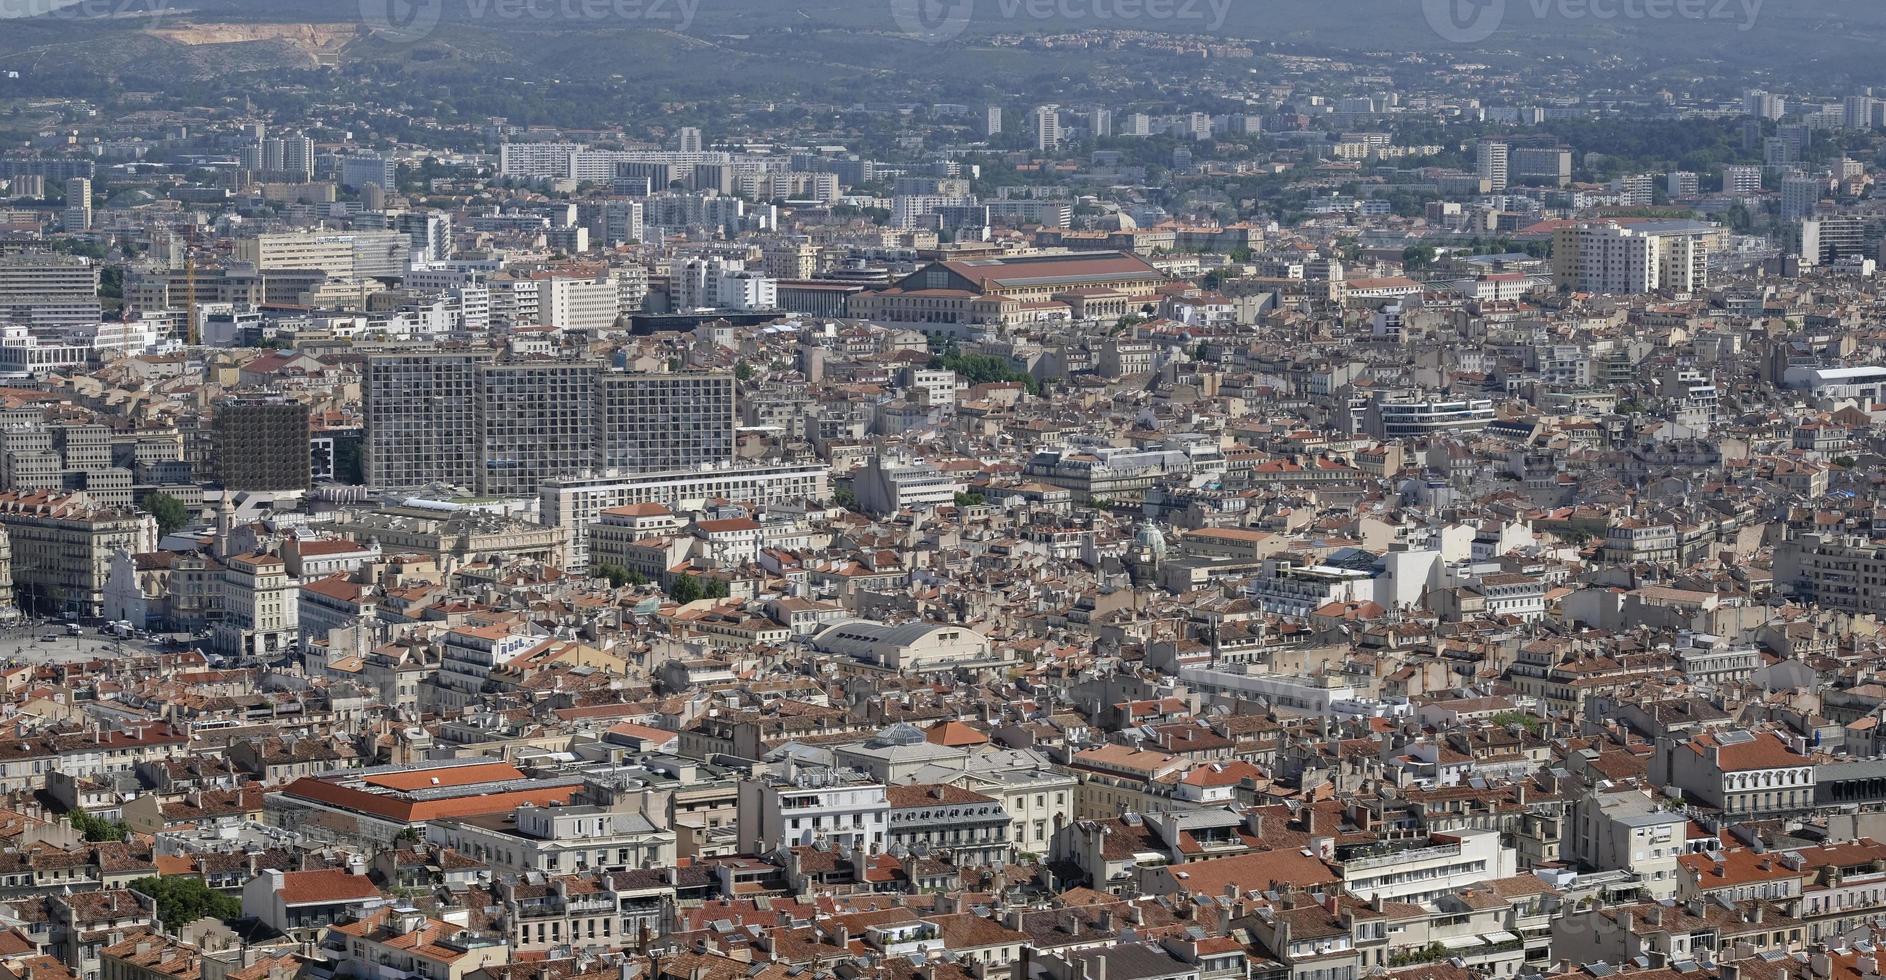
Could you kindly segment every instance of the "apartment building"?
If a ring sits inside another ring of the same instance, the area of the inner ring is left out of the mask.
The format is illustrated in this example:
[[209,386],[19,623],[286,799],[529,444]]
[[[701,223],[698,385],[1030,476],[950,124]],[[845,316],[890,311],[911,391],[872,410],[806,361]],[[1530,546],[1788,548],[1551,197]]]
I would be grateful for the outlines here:
[[732,459],[737,418],[734,377],[730,374],[694,373],[653,375],[609,373],[597,377],[594,395],[594,446],[590,462],[594,469],[628,472],[654,472],[696,469],[704,465],[724,463]]
[[1709,238],[1717,232],[1713,226],[1687,221],[1588,222],[1560,227],[1555,232],[1551,266],[1558,283],[1582,292],[1628,294],[1666,290],[1683,294],[1702,290],[1708,286]]
[[299,635],[299,580],[289,575],[282,557],[269,553],[225,556],[220,577],[220,608],[223,616],[213,627],[212,644],[220,653],[273,658],[289,648]]
[[0,524],[8,537],[12,555],[12,577],[22,608],[48,613],[95,617],[101,614],[112,554],[120,548],[135,554],[156,550],[156,522],[150,515],[100,507],[82,492],[63,496],[50,492],[0,493]]
[[591,805],[544,807],[527,804],[508,814],[491,814],[441,821],[428,827],[429,839],[489,864],[495,872],[508,876],[535,873],[555,875],[597,870],[624,870],[671,866],[676,860],[676,834],[644,809],[614,809]]
[[510,497],[530,497],[549,479],[586,465],[594,437],[592,392],[602,369],[594,362],[528,361],[480,366],[476,397],[478,428],[475,434],[479,470],[476,485],[480,493]]
[[1816,768],[1799,736],[1786,740],[1771,732],[1754,733],[1738,730],[1722,730],[1697,735],[1684,742],[1660,741],[1649,772],[1658,785],[1671,785],[1681,789],[1684,795],[1721,811],[1727,817],[1738,819],[1775,819],[1798,814],[1814,807]]
[[478,486],[482,473],[475,435],[480,431],[478,390],[481,369],[492,361],[491,352],[469,351],[461,352],[417,352],[373,356],[368,359],[362,381],[363,418],[366,436],[364,457],[366,482],[371,486],[393,488],[416,487],[438,482],[470,488]]
[[1886,542],[1852,534],[1803,533],[1784,541],[1776,550],[1774,576],[1777,587],[1794,597],[1816,603],[1825,608],[1856,613],[1886,613]]
[[738,792],[738,830],[741,853],[758,854],[784,847],[820,843],[869,851],[885,849],[890,805],[884,784],[853,770],[822,767],[796,767],[785,775],[764,775],[741,782]]
[[1486,880],[1510,877],[1516,873],[1516,852],[1504,844],[1497,830],[1465,830],[1449,834],[1435,834],[1425,841],[1388,843],[1342,860],[1344,887],[1354,896],[1371,902],[1378,897],[1386,902],[1424,902]]
[[569,536],[569,550],[564,567],[573,570],[588,570],[590,562],[587,528],[607,509],[654,502],[677,508],[693,507],[715,497],[771,503],[799,500],[825,500],[829,495],[829,466],[814,463],[773,466],[717,467],[647,473],[635,473],[612,470],[568,476],[546,482],[540,494],[540,521],[565,530]]
[[437,479],[492,495],[529,496],[556,478],[594,470],[631,472],[688,470],[731,460],[736,419],[733,376],[721,374],[632,375],[606,371],[596,362],[550,361],[493,362],[488,354],[435,352],[370,357],[364,386],[369,484],[385,487],[419,486]]

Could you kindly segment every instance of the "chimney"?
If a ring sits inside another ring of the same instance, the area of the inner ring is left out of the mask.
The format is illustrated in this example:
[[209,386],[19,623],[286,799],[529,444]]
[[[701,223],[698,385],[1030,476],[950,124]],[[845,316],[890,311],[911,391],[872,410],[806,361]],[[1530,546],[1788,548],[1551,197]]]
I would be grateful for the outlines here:
[[1084,970],[1087,980],[1106,980],[1106,951],[1090,957],[1085,961]]

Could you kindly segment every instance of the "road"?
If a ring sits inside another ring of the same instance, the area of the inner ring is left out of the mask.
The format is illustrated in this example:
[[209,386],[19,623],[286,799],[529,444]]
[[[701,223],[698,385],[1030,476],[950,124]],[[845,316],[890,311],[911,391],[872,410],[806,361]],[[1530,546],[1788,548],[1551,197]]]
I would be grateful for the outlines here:
[[37,664],[78,662],[97,658],[108,659],[116,657],[159,653],[167,649],[161,637],[153,640],[123,639],[99,635],[96,629],[88,628],[83,636],[75,637],[66,635],[63,624],[51,623],[15,628],[0,628],[0,662]]

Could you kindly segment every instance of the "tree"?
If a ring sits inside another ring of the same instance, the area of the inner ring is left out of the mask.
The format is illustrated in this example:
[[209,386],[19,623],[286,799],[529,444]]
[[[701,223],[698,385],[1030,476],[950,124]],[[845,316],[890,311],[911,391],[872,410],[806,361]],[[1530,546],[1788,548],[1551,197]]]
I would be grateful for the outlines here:
[[74,829],[82,833],[88,842],[116,842],[125,840],[128,836],[128,829],[122,824],[104,819],[83,811],[75,811],[68,817]]
[[147,495],[143,505],[145,512],[154,517],[157,523],[160,535],[167,535],[181,529],[189,523],[190,515],[184,504],[175,497],[159,492],[154,492]]
[[698,600],[705,597],[705,592],[699,579],[691,574],[684,574],[674,579],[669,588],[669,596],[676,602],[684,605]]
[[960,507],[978,506],[984,504],[986,499],[981,493],[971,492],[956,492],[955,497],[955,504]]
[[737,380],[741,382],[745,382],[751,379],[754,374],[754,369],[747,363],[743,361],[737,363],[734,369],[734,374]]
[[130,888],[153,899],[160,922],[173,933],[190,923],[206,916],[217,918],[227,923],[242,918],[241,902],[235,897],[210,889],[201,878],[180,875],[142,878],[130,882]]
[[703,587],[703,597],[709,599],[724,599],[729,597],[730,593],[728,583],[723,580],[715,578],[716,579],[708,579]]
[[859,510],[859,502],[855,492],[848,488],[842,487],[833,490],[833,501],[839,506],[852,511]]
[[1432,245],[1418,244],[1409,246],[1402,251],[1402,261],[1404,266],[1410,270],[1424,269],[1431,266],[1436,256],[1436,251]]
[[617,565],[603,563],[597,565],[594,569],[594,575],[608,580],[613,588],[621,588],[632,581],[632,573],[627,569]]

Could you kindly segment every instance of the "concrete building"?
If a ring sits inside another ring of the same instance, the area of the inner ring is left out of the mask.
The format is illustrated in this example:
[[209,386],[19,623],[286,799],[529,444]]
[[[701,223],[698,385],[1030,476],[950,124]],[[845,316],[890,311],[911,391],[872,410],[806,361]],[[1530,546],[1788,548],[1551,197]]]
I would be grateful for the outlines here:
[[28,252],[0,257],[0,318],[40,327],[83,326],[95,324],[103,317],[99,302],[100,270],[86,257],[48,253]]
[[599,375],[594,388],[594,447],[589,461],[594,469],[627,472],[656,472],[697,469],[707,465],[724,465],[733,459],[736,422],[735,379],[731,374],[703,373],[644,375],[611,372]]
[[490,351],[467,352],[420,352],[369,356],[363,375],[362,397],[365,432],[365,480],[371,486],[392,488],[415,487],[438,482],[470,488],[478,487],[482,472],[475,435],[479,432],[479,381],[481,368],[493,359]]
[[606,509],[656,502],[674,508],[698,507],[712,497],[770,503],[798,500],[826,500],[829,495],[829,467],[823,464],[792,464],[778,466],[714,467],[646,473],[612,470],[568,476],[546,482],[540,494],[540,519],[548,525],[568,531],[571,547],[563,567],[574,570],[587,570],[589,563],[588,539],[585,529],[596,523]]
[[311,484],[311,448],[308,407],[304,404],[283,399],[245,398],[227,400],[216,407],[213,423],[218,478],[227,490],[306,490]]
[[475,485],[480,493],[510,497],[531,497],[550,479],[586,467],[596,433],[593,423],[593,392],[602,369],[596,362],[524,361],[479,366],[476,385],[477,431],[458,435],[475,449],[478,471]]
[[1483,187],[1490,192],[1499,192],[1505,190],[1510,180],[1509,159],[1510,144],[1500,141],[1483,139],[1475,145],[1475,172]]

